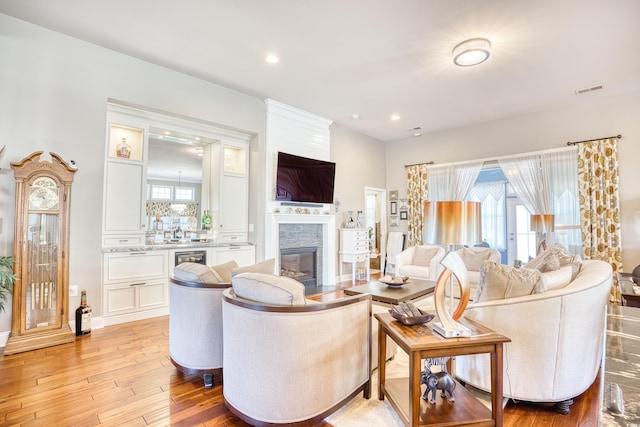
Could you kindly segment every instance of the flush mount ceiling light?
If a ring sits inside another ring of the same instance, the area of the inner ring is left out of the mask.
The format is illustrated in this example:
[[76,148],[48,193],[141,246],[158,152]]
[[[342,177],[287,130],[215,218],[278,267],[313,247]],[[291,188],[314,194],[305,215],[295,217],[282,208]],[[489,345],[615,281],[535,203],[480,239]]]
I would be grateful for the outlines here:
[[452,54],[454,63],[459,66],[470,66],[477,65],[487,60],[490,55],[491,44],[489,40],[482,38],[474,38],[462,42],[453,48]]
[[275,64],[279,62],[279,58],[275,55],[271,54],[272,55],[268,55],[265,59],[266,62],[271,64]]

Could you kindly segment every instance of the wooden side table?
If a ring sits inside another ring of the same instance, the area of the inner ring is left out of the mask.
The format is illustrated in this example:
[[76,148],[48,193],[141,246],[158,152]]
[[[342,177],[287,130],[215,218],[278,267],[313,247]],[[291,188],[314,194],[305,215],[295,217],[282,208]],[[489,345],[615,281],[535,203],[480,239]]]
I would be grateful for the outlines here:
[[[379,367],[379,400],[387,398],[405,424],[410,427],[427,426],[448,426],[461,425],[484,426],[502,426],[503,412],[503,344],[511,340],[475,322],[464,318],[459,321],[472,330],[472,336],[465,338],[445,338],[433,332],[429,324],[412,326],[406,326],[395,320],[387,313],[376,313],[375,317],[379,323],[378,346],[379,360],[384,360],[387,334],[409,355],[409,378],[386,379],[386,368],[383,362]],[[460,384],[455,389],[455,402],[451,402],[438,396],[435,405],[421,399],[420,375],[422,370],[421,361],[425,358],[466,355],[489,352],[491,359],[492,409],[488,409]]]

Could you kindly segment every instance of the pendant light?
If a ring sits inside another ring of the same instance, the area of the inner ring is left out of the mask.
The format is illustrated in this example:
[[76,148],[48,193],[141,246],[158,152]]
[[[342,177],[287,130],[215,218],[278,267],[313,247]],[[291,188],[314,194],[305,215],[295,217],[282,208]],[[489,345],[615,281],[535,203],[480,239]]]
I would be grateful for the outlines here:
[[[171,209],[175,211],[179,214],[180,214],[186,210],[187,205],[184,203],[172,203],[171,205]],[[174,194],[174,201],[175,199],[175,195],[177,192],[177,188],[178,190],[181,186],[181,171],[179,171],[179,183]]]

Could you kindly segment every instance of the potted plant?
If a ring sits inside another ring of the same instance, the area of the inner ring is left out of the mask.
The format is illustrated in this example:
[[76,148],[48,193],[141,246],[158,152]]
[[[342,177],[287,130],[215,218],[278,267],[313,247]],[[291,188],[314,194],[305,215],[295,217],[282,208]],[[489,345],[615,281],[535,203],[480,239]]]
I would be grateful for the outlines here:
[[13,266],[16,260],[12,257],[8,256],[0,256],[0,313],[5,310],[4,303],[8,300],[8,296],[12,293],[16,278],[15,274],[13,272]]

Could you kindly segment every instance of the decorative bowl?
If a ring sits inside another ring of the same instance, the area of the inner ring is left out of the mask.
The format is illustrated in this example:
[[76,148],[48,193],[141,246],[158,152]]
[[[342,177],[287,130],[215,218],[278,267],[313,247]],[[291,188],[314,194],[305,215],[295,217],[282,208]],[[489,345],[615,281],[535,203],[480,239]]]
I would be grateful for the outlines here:
[[393,277],[387,276],[378,279],[380,282],[392,287],[399,287],[409,282],[409,277],[405,276],[400,277],[400,276]]

